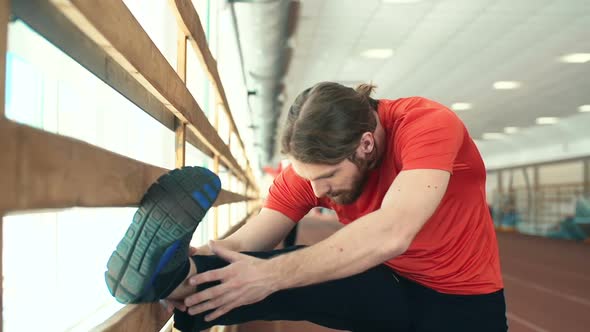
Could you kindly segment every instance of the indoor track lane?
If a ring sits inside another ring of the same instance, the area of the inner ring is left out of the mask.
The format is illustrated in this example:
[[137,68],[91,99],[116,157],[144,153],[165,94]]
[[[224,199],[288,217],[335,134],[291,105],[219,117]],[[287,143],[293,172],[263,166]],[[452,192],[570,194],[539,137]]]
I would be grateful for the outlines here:
[[531,331],[544,332],[583,332],[590,331],[590,245],[571,241],[549,239],[512,233],[498,233],[498,236],[507,303],[507,314],[511,332],[527,332]]

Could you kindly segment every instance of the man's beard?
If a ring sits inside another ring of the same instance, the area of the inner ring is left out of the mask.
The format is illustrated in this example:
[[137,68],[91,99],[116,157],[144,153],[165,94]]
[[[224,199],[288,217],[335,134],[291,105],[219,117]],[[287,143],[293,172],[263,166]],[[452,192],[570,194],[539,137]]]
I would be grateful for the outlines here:
[[351,160],[357,167],[359,171],[358,175],[352,182],[352,190],[341,191],[330,194],[329,197],[336,203],[340,205],[345,205],[353,203],[360,197],[363,192],[363,189],[367,181],[370,171],[376,167],[379,163],[377,150],[375,146],[374,152],[367,159],[357,158],[351,158]]
[[361,171],[358,177],[356,177],[353,181],[351,190],[343,191],[338,192],[330,195],[330,198],[336,203],[340,205],[345,205],[350,204],[354,202],[359,198],[363,191],[363,188],[367,180],[369,171],[368,169],[366,170],[359,170]]

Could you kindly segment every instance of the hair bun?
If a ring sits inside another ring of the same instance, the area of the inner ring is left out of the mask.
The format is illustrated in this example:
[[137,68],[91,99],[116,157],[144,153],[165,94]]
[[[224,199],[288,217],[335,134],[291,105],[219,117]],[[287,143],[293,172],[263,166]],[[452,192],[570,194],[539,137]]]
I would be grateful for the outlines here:
[[364,98],[369,99],[371,95],[374,91],[376,88],[376,86],[370,83],[362,83],[355,88],[355,91],[364,97]]

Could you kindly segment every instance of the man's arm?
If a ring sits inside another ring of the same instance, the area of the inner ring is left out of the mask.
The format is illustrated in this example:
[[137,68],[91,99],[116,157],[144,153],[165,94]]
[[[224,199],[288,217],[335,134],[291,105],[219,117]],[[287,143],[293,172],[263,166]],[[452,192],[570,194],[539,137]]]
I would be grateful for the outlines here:
[[[280,212],[265,208],[262,208],[258,215],[252,218],[235,232],[226,238],[215,241],[217,245],[233,251],[261,251],[272,250],[282,241],[295,225],[295,222]],[[191,254],[209,255],[213,254],[207,244],[191,251]]]
[[450,175],[448,171],[421,169],[400,172],[386,194],[380,209],[364,216],[322,241],[313,246],[290,254],[279,256],[268,261],[269,269],[277,271],[277,290],[308,285],[349,276],[359,273],[404,253],[418,232],[435,211],[446,191]]
[[195,314],[216,308],[216,310],[205,319],[212,320],[239,306],[256,302],[279,290],[303,286],[354,275],[402,254],[409,246],[415,236],[437,208],[447,188],[451,173],[446,171],[429,169],[415,169],[401,172],[395,179],[385,196],[380,209],[361,218],[343,228],[328,238],[310,247],[267,260],[258,259],[220,248],[214,248],[215,253],[232,263],[228,267],[199,274],[190,278],[191,284],[200,284],[222,279],[222,284],[208,289],[186,298],[185,303],[189,308],[189,314]]

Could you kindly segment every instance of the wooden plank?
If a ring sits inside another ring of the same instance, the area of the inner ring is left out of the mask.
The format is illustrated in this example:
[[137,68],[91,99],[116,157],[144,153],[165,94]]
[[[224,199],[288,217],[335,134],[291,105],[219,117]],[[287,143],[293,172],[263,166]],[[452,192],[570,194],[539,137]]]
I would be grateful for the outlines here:
[[[230,132],[233,131],[236,135],[241,148],[245,152],[245,147],[232,115],[228,101],[218,71],[216,62],[209,49],[205,33],[198,15],[195,8],[190,0],[169,0],[172,9],[176,16],[180,27],[183,32],[189,39],[197,56],[209,77],[214,87],[218,98],[221,102],[224,110],[230,122]],[[248,162],[247,171],[249,179],[254,183],[254,179]]]
[[[185,166],[186,160],[186,123],[182,122],[177,118],[175,121],[175,145],[176,155],[175,167],[178,168]],[[186,84],[186,70],[187,66],[186,51],[186,37],[183,33],[179,31],[177,41],[177,72],[181,80]]]
[[175,167],[178,168],[185,166],[186,160],[186,124],[177,119],[176,120],[175,140]]
[[222,190],[213,206],[218,206],[222,205],[251,200],[255,200],[257,198],[248,197],[240,194],[225,190]]
[[187,66],[187,38],[185,34],[179,30],[177,40],[177,72],[181,80],[186,84]]
[[220,157],[232,172],[241,178],[246,179],[245,173],[238,164],[227,147],[210,124],[207,118],[178,75],[170,65],[122,1],[62,0],[53,0],[61,12],[66,16],[80,29],[106,52],[141,84],[166,106],[173,113],[181,120],[188,123],[189,129],[206,145]]
[[[218,239],[219,235],[219,218],[220,212],[218,208],[214,208],[212,212],[213,228],[213,235],[214,239]],[[217,132],[219,132],[219,120],[220,116],[219,111],[219,105],[217,102],[214,107],[213,122],[214,127]],[[213,172],[219,175],[220,173],[219,157],[215,156],[213,163]],[[213,326],[212,330],[215,328]]]
[[[46,132],[4,119],[0,124],[0,159],[0,182],[7,189],[0,191],[0,211],[13,211],[51,208],[86,207],[133,206],[137,205],[147,188],[160,176],[169,170],[137,161],[78,140]],[[252,199],[242,195],[223,190],[214,206]]]
[[204,30],[195,8],[190,0],[170,0],[171,7],[177,18],[177,21],[184,35],[188,36],[198,58],[202,64],[213,85],[218,96],[222,103],[230,121],[230,127],[237,135],[243,149],[244,145],[240,137],[234,120],[231,114],[228,101],[217,69],[217,63],[210,51]]
[[124,307],[104,322],[90,331],[94,332],[111,332],[134,331],[160,331],[171,317],[160,303],[158,302],[153,303],[134,305],[128,305]]
[[7,211],[52,208],[114,206],[127,206],[136,205],[150,184],[168,170],[143,163],[78,140],[54,134],[5,120],[0,123],[0,181],[6,189],[0,191],[0,211]]

